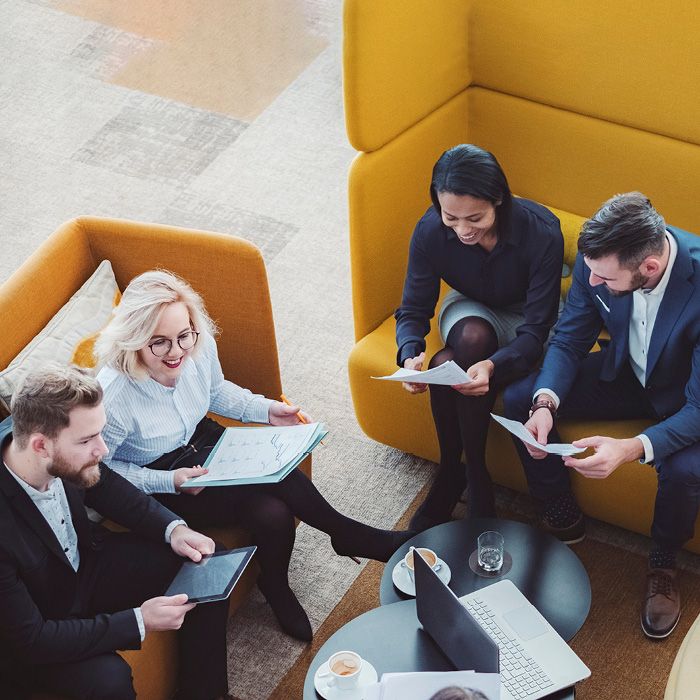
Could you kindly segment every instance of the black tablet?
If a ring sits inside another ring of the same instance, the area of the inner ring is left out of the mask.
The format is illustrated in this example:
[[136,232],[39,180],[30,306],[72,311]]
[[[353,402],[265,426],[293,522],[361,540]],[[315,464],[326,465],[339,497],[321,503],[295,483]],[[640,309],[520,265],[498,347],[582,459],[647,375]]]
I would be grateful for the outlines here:
[[199,603],[221,600],[228,597],[254,554],[256,547],[251,546],[227,551],[218,551],[210,555],[204,556],[200,562],[185,561],[176,575],[165,594],[167,596],[187,593],[190,602]]

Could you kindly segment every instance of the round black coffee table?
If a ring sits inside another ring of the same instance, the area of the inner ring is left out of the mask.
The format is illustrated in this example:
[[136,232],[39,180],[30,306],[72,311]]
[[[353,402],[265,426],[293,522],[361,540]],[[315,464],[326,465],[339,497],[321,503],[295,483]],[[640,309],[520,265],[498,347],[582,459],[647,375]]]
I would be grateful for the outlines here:
[[[383,606],[412,598],[397,590],[392,581],[392,571],[411,546],[423,546],[434,550],[449,566],[452,574],[449,586],[457,596],[465,595],[504,578],[510,579],[550,623],[565,640],[570,640],[582,626],[590,610],[591,596],[590,580],[582,563],[570,548],[552,536],[522,523],[508,520],[484,518],[456,520],[434,527],[409,540],[394,554],[385,567],[380,586],[380,601]],[[482,577],[473,572],[469,565],[469,557],[476,548],[477,536],[487,530],[497,530],[504,535],[505,549],[512,559],[511,569],[501,576],[492,578]]]
[[[455,669],[421,627],[417,618],[415,600],[409,600],[381,606],[367,612],[350,621],[334,633],[318,651],[309,668],[305,679],[303,700],[316,700],[320,698],[314,687],[314,676],[318,668],[335,652],[349,649],[358,653],[373,665],[379,677],[385,672],[446,671]],[[572,687],[547,696],[549,700],[573,700],[575,696]]]

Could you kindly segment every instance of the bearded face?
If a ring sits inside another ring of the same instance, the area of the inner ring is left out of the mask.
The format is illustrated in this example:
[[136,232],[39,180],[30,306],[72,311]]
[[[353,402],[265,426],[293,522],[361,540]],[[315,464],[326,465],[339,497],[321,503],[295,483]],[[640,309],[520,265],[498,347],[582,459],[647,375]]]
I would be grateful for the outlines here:
[[99,481],[100,475],[99,460],[92,459],[88,462],[81,465],[75,465],[65,458],[61,453],[56,453],[47,472],[54,477],[60,478],[82,488],[89,488],[96,485]]

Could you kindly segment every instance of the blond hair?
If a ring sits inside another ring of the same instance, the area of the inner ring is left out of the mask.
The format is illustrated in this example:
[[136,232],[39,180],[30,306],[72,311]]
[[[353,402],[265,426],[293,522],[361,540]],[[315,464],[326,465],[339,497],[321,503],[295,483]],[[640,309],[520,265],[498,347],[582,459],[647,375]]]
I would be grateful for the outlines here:
[[[126,288],[110,322],[97,339],[95,349],[99,363],[113,368],[136,380],[145,379],[148,375],[139,357],[139,351],[147,346],[165,308],[171,303],[182,302],[188,310],[191,327],[198,332],[206,332],[213,335],[218,331],[205,309],[202,299],[185,280],[166,270],[152,270],[135,277]],[[203,344],[197,343],[191,353],[196,356]]]
[[51,439],[56,438],[61,431],[69,425],[71,412],[74,408],[82,406],[94,407],[101,403],[103,395],[102,389],[90,370],[71,365],[65,366],[55,363],[49,363],[40,370],[33,370],[27,374],[14,393],[11,401],[12,427],[13,438],[20,449],[26,448],[30,435],[37,432]]

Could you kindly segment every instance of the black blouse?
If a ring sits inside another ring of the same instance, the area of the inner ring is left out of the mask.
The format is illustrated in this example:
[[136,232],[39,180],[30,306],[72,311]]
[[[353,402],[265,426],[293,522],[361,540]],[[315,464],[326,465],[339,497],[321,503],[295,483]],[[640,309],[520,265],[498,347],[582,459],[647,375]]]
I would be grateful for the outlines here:
[[517,337],[506,346],[498,349],[490,358],[495,364],[495,375],[524,374],[531,370],[540,357],[551,327],[557,319],[564,246],[559,220],[545,207],[529,200],[513,198],[510,230],[499,233],[498,242],[490,253],[477,244],[472,246],[463,244],[452,229],[444,225],[438,212],[431,206],[415,227],[410,245],[408,267],[401,306],[395,312],[398,351],[397,362],[402,367],[405,359],[417,356],[426,348],[425,340],[439,295],[441,279],[464,296],[496,309],[524,301],[524,322],[517,330]]

